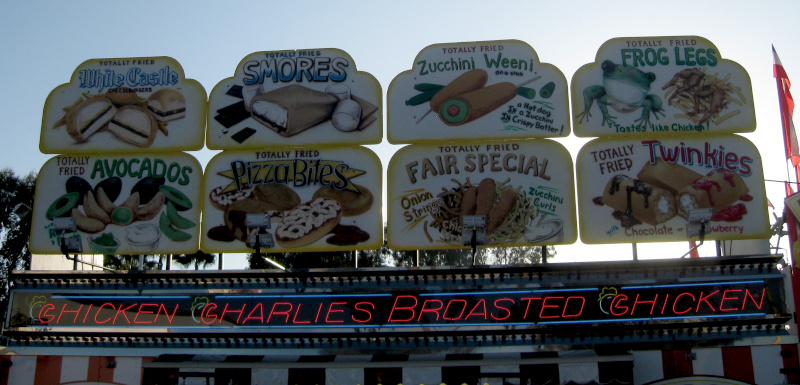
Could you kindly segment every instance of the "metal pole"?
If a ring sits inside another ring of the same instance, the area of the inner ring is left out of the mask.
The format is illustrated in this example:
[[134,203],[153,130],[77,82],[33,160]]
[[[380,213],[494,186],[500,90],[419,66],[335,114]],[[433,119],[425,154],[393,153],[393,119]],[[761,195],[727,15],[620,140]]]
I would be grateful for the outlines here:
[[218,270],[223,270],[223,253],[219,253],[218,256]]
[[636,243],[632,243],[633,260],[636,261],[638,261],[638,254],[637,245]]

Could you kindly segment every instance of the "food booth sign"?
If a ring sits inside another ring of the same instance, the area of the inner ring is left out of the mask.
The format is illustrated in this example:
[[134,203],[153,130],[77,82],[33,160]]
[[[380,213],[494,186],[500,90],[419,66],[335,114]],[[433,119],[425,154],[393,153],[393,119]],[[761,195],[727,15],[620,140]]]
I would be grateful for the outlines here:
[[193,156],[179,152],[177,153],[93,155],[78,156],[62,155],[50,159],[41,169],[38,177],[34,201],[30,249],[34,254],[174,254],[193,253],[198,250],[200,225],[202,174],[201,166]]
[[153,152],[198,150],[203,147],[206,112],[206,91],[197,81],[185,78],[181,64],[169,57],[130,58],[91,59],[82,63],[73,73],[70,83],[60,85],[49,94],[45,103],[40,140],[40,149],[43,153],[60,154],[96,154],[119,150],[129,152]]
[[97,294],[63,291],[57,293],[17,290],[13,293],[10,315],[5,327],[26,328],[46,327],[51,333],[70,328],[138,329],[159,332],[189,328],[193,330],[270,329],[277,332],[315,331],[355,329],[405,330],[411,332],[421,330],[482,330],[500,327],[522,330],[540,327],[625,324],[632,322],[674,324],[730,319],[764,319],[784,312],[781,279],[769,279],[677,283],[653,285],[528,287],[520,287],[492,290],[417,291],[380,289],[367,293],[330,291],[309,293],[296,292],[183,294],[173,292],[168,295],[129,293]]
[[392,157],[388,169],[388,242],[391,249],[403,250],[461,248],[471,244],[470,233],[465,233],[465,229],[472,225],[471,218],[482,217],[483,224],[478,226],[476,238],[485,235],[485,240],[476,240],[477,244],[495,247],[570,244],[577,240],[572,160],[565,148],[557,142],[542,139],[523,141],[450,143],[438,145],[411,145],[401,149]]
[[258,247],[264,252],[365,250],[380,248],[383,242],[381,202],[382,190],[382,167],[375,153],[363,146],[348,147],[263,149],[256,151],[223,152],[214,157],[207,166],[205,180],[202,249],[207,252],[251,252]]
[[739,64],[722,58],[720,51],[708,40],[695,36],[616,38],[604,43],[598,51],[595,62],[584,65],[574,74],[571,84],[572,112],[575,135],[583,137],[621,135],[653,134],[679,136],[701,133],[705,134],[751,132],[756,128],[753,95],[749,75]]
[[515,40],[436,44],[425,48],[415,58],[413,68],[396,76],[390,85],[387,96],[389,142],[397,144],[450,141],[454,138],[461,140],[498,139],[521,139],[535,137],[566,137],[570,132],[567,81],[561,71],[553,65],[540,62],[537,53],[526,43]]
[[698,238],[702,232],[705,238],[718,240],[763,238],[769,236],[769,227],[761,158],[755,146],[745,138],[734,135],[708,135],[690,139],[685,138],[677,139],[595,139],[584,146],[577,156],[577,172],[581,238],[586,244],[678,241]]
[[225,79],[216,85],[209,95],[207,147],[211,149],[234,149],[312,145],[379,144],[383,138],[382,117],[382,92],[379,82],[371,74],[357,70],[355,62],[346,52],[336,49],[308,49],[251,53],[239,63],[233,77]]

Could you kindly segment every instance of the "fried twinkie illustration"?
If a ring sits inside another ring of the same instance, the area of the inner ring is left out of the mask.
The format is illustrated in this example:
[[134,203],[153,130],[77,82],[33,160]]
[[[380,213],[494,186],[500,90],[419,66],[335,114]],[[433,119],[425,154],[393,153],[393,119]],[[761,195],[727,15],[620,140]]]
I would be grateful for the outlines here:
[[452,98],[467,92],[480,89],[484,87],[488,81],[488,73],[482,69],[473,69],[462,74],[436,93],[430,101],[430,107],[432,111],[439,111],[441,106],[448,100]]
[[455,126],[467,123],[483,116],[493,111],[514,98],[517,94],[517,88],[514,84],[507,82],[502,82],[456,96],[444,102],[438,111],[440,119],[446,124],[451,126]]
[[292,136],[327,120],[331,117],[338,100],[335,96],[324,92],[314,90],[298,85],[289,85],[255,96],[250,104],[252,116],[263,125],[286,137]]
[[716,213],[728,207],[737,201],[749,192],[749,189],[740,175],[733,172],[721,170],[714,170],[706,176],[696,180],[690,185],[680,190],[676,196],[678,208],[678,213],[681,217],[688,218],[690,210],[704,208],[713,208]]
[[658,158],[655,164],[648,163],[644,165],[637,175],[638,179],[653,186],[665,189],[674,194],[702,177],[702,175],[684,166],[672,163],[665,162]]
[[630,227],[643,222],[653,226],[667,221],[676,215],[676,204],[672,193],[665,189],[653,186],[643,181],[631,178],[625,175],[617,175],[610,180],[606,186],[601,201],[595,203],[601,203],[614,209],[614,217],[620,220],[624,227]]
[[502,192],[499,201],[489,210],[487,221],[486,230],[488,234],[492,234],[497,227],[501,225],[512,210],[517,201],[518,195],[514,189],[507,189]]

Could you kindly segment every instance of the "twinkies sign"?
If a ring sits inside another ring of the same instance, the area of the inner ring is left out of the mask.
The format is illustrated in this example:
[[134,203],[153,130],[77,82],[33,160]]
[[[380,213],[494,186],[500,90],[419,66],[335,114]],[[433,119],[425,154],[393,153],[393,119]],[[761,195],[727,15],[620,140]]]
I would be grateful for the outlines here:
[[43,153],[80,154],[100,153],[118,150],[150,153],[154,152],[199,150],[203,147],[206,110],[206,91],[197,81],[185,78],[182,68],[178,62],[168,57],[146,57],[139,58],[91,59],[84,62],[74,72],[71,81],[58,87],[51,92],[45,103],[40,140],[40,149]]
[[734,135],[708,135],[692,139],[687,138],[677,139],[596,139],[586,144],[579,153],[577,159],[577,172],[581,238],[586,243],[628,243],[674,241],[697,239],[702,228],[705,238],[718,240],[762,238],[768,236],[769,228],[761,158],[755,146],[745,138]]
[[207,146],[211,149],[237,149],[307,145],[379,144],[383,138],[382,117],[382,91],[377,79],[370,74],[356,69],[356,63],[346,52],[336,49],[306,49],[285,51],[255,52],[241,60],[233,77],[225,79],[216,85],[209,95]]
[[737,63],[723,58],[719,50],[708,40],[695,36],[673,36],[668,37],[615,38],[604,43],[598,51],[594,62],[582,66],[574,75],[571,82],[572,112],[575,134],[581,137],[654,135],[683,137],[706,134],[753,132],[756,127],[752,88],[748,73]]
[[674,284],[650,286],[622,286],[491,291],[374,293],[344,294],[337,293],[311,294],[149,295],[112,295],[56,294],[25,292],[14,292],[11,307],[13,311],[6,326],[29,327],[47,326],[50,331],[61,327],[126,328],[229,328],[234,327],[284,330],[346,328],[445,328],[449,327],[474,328],[505,326],[527,328],[554,325],[602,324],[638,321],[667,322],[696,322],[701,320],[748,317],[761,318],[782,312],[779,287],[764,280],[713,282],[692,285]]

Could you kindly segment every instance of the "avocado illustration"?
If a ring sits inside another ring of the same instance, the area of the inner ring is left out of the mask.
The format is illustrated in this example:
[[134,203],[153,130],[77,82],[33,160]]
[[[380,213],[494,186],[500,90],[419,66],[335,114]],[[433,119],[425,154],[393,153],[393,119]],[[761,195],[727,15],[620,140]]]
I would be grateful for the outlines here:
[[151,177],[147,177],[143,178],[136,183],[131,190],[131,195],[138,192],[140,196],[140,204],[144,205],[148,203],[158,193],[159,189],[165,183],[165,179],[163,176],[159,178]]
[[122,182],[121,178],[117,177],[111,177],[101,181],[95,186],[95,190],[98,190],[102,188],[108,198],[113,202],[118,198],[121,192],[122,186]]
[[177,211],[184,211],[188,210],[192,208],[192,203],[190,199],[184,194],[178,190],[170,186],[163,185],[158,188],[166,194],[166,199],[174,204]]
[[77,176],[71,176],[66,182],[65,188],[68,193],[74,192],[78,192],[78,196],[77,205],[83,205],[83,198],[87,191],[94,191],[89,183],[89,182],[82,178]]
[[51,204],[46,213],[46,219],[51,220],[54,218],[68,216],[73,208],[77,206],[81,195],[76,191],[72,191],[65,194],[58,198]]
[[166,212],[168,218],[173,226],[179,229],[188,229],[197,225],[194,222],[180,215],[177,210],[173,202],[169,201],[166,203],[167,208]]
[[178,242],[182,242],[190,240],[192,237],[190,234],[177,229],[172,226],[172,223],[169,218],[166,214],[162,212],[159,219],[159,227],[163,234],[172,240]]

